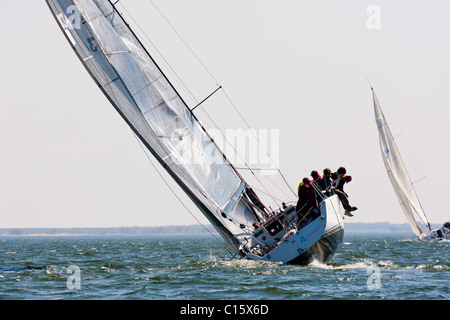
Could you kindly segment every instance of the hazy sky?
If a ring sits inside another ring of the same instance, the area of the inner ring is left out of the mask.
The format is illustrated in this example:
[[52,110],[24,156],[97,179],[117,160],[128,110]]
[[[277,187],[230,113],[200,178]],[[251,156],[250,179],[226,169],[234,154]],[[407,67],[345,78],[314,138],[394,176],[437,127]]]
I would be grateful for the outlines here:
[[[447,168],[450,158],[449,136],[450,102],[448,91],[450,84],[450,1],[436,1],[342,1],[268,1],[154,0],[159,8],[202,60],[254,129],[280,130],[279,167],[293,188],[314,169],[346,167],[353,180],[346,188],[352,204],[360,208],[350,222],[406,222],[384,169],[379,147],[371,93],[366,76],[374,87],[394,134],[407,148],[403,156],[412,163],[408,168],[413,179],[428,178],[415,184],[431,222],[441,223],[450,219],[449,211],[443,211],[449,192],[450,172]],[[9,1],[3,4],[0,25],[2,32],[0,95],[2,114],[0,118],[0,227],[87,227],[150,226],[198,223],[179,202],[156,172],[127,126],[94,83],[69,46],[44,1],[30,0],[25,2]],[[181,57],[172,64],[179,69],[200,100],[214,90],[216,84],[194,59],[187,54],[184,46],[163,22],[148,0],[128,0],[130,12],[161,51],[167,50],[168,56]],[[243,123],[233,120],[232,111],[212,102],[205,106],[213,119],[222,120],[226,129],[244,128]],[[201,222],[206,221],[175,184],[171,185]],[[267,183],[267,188],[275,193],[276,187]],[[183,60],[190,67],[182,67]]]

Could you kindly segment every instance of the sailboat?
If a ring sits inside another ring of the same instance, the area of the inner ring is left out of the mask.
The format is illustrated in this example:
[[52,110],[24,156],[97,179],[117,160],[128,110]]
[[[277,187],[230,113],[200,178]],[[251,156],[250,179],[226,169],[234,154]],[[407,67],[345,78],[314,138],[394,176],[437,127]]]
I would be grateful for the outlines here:
[[[431,239],[450,239],[450,229],[444,226],[439,229],[432,230],[430,224],[419,199],[402,158],[397,145],[389,127],[373,88],[371,87],[373,98],[375,117],[379,135],[379,140],[383,161],[388,175],[403,212],[412,230],[420,240]],[[419,226],[417,220],[419,220],[429,229],[423,232]]]
[[[188,105],[149,52],[138,38],[116,6],[119,1],[101,0],[46,0],[53,15],[77,56],[102,92],[145,147],[187,195],[222,237],[229,252],[236,258],[296,264],[308,264],[314,259],[325,263],[335,254],[343,240],[344,229],[343,218],[344,209],[336,195],[328,197],[320,192],[320,204],[305,217],[299,218],[294,203],[282,204],[275,210],[269,209],[217,145],[196,115],[193,108]],[[170,220],[170,212],[165,212],[166,217]]]

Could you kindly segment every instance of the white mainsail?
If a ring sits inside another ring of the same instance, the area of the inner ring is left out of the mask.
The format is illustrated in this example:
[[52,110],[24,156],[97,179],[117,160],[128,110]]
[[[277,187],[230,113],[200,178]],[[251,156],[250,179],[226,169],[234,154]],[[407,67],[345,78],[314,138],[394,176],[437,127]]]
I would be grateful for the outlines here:
[[214,142],[153,59],[135,35],[111,1],[107,0],[47,0],[50,9],[80,60],[111,103],[147,148],[206,216],[228,243],[235,247],[239,245],[235,235],[243,232],[242,225],[250,226],[259,219],[245,202],[240,200],[244,197],[247,185]]
[[417,236],[419,236],[423,233],[417,224],[414,211],[417,215],[426,226],[430,227],[428,220],[422,207],[414,188],[390,129],[374,91],[372,87],[372,90],[376,123],[378,128],[380,146],[383,160],[389,177],[401,206],[402,209],[412,229]]

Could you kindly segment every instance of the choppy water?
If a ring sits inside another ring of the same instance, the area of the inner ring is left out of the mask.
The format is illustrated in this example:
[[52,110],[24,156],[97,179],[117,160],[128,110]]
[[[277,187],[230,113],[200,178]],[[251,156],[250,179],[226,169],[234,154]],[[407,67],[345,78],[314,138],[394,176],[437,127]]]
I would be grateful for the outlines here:
[[298,266],[248,261],[223,261],[216,253],[223,253],[223,245],[211,236],[120,236],[44,237],[0,237],[0,299],[45,299],[75,299],[79,300],[100,299],[116,300],[143,299],[173,300],[178,299],[200,300],[219,299],[247,300],[266,299],[275,300],[322,299],[371,300],[376,299],[403,300],[424,299],[441,300],[450,298],[450,242],[420,242],[408,235],[399,236],[375,234],[371,235],[350,235],[345,236],[345,241],[337,254],[329,264],[314,263],[308,266]]

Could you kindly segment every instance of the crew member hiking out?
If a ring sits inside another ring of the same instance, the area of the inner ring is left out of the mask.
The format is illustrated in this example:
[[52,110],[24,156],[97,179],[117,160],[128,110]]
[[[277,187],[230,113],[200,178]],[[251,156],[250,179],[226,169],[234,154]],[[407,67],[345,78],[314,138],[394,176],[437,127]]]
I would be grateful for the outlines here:
[[325,195],[329,197],[330,196],[333,194],[334,194],[333,186],[333,182],[331,169],[327,168],[326,167],[323,171],[323,175],[322,179],[319,180],[318,184],[320,188],[324,191]]
[[357,210],[357,208],[350,205],[349,203],[348,196],[344,191],[344,187],[345,183],[348,183],[352,181],[352,177],[346,175],[346,170],[344,167],[340,167],[336,172],[332,174],[333,184],[335,188],[335,192],[338,196],[343,205],[343,206],[345,210],[345,215],[349,216],[353,216],[354,215],[350,212]]

